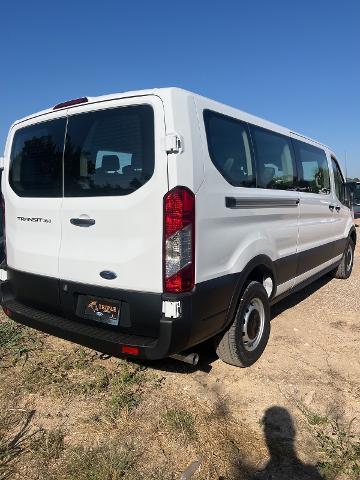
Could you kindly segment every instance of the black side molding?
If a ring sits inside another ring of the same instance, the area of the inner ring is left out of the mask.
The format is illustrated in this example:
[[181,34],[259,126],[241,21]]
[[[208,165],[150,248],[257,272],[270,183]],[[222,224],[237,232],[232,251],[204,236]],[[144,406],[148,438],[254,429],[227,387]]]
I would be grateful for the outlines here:
[[226,208],[236,209],[259,208],[289,207],[297,207],[300,202],[300,199],[294,199],[282,197],[264,198],[235,197],[225,197],[225,204]]

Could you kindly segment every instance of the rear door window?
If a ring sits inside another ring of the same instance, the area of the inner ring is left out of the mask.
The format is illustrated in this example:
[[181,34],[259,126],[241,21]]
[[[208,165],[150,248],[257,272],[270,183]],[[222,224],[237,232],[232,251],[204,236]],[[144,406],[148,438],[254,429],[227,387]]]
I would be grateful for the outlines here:
[[66,122],[66,118],[63,118],[37,124],[17,130],[14,136],[11,153],[9,180],[10,185],[17,195],[24,197],[62,197],[62,161]]
[[298,186],[300,191],[311,193],[324,194],[330,194],[330,178],[327,157],[324,150],[307,143],[298,140],[294,140],[294,144],[297,162],[298,166],[299,180]]
[[252,126],[251,132],[254,145],[257,179],[257,188],[289,190],[294,190],[297,178],[295,160],[292,144],[290,138],[280,134],[260,127]]
[[146,183],[152,176],[154,169],[154,115],[152,107],[148,105],[115,108],[70,116],[68,122],[64,160],[64,197],[73,197],[125,195],[132,193]]

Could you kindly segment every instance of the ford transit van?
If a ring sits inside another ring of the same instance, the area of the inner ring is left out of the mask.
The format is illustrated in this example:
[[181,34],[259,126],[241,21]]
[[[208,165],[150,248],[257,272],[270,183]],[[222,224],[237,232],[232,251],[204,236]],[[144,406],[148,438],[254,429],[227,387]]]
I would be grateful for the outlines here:
[[6,145],[2,179],[5,249],[6,257],[2,264],[1,302],[6,315],[18,322],[109,354],[156,359],[191,351],[191,347],[213,337],[218,356],[226,362],[243,367],[253,364],[261,355],[269,339],[271,305],[330,271],[343,280],[350,276],[353,264],[356,235],[342,171],[334,153],[326,146],[275,124],[176,87],[76,99],[18,120],[11,126]]

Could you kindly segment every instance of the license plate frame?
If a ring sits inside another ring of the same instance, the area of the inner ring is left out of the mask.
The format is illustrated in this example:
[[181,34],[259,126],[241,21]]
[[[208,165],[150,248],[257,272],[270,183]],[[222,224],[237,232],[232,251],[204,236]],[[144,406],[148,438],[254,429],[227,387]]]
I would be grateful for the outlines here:
[[118,326],[120,321],[121,303],[120,301],[105,298],[89,296],[84,296],[81,300],[82,305],[81,312],[81,316],[86,319],[92,320],[104,324],[114,326]]

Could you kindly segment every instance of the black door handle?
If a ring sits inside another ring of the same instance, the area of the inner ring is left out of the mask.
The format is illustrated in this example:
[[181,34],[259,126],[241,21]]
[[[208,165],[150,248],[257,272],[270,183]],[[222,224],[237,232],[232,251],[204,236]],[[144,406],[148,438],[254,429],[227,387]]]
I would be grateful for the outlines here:
[[335,205],[329,205],[329,209],[332,211],[333,211],[335,207],[333,206]]
[[336,206],[335,208],[337,212],[339,212],[341,208],[340,206]]
[[84,227],[88,227],[93,225],[95,224],[95,220],[94,219],[80,218],[71,218],[70,221],[70,223],[76,226]]

